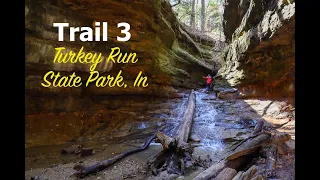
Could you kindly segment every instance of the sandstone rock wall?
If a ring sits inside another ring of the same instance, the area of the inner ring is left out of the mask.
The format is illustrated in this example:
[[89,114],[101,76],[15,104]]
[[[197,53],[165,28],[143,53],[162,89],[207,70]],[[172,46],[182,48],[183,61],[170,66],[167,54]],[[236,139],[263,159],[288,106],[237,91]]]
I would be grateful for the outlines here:
[[[27,0],[25,4],[25,40],[26,46],[25,50],[26,74],[26,113],[61,111],[65,109],[69,111],[78,110],[91,105],[89,96],[100,95],[144,95],[168,97],[175,96],[175,87],[192,88],[198,87],[204,83],[202,76],[207,73],[217,71],[210,49],[210,42],[202,45],[196,41],[196,37],[190,36],[186,28],[179,24],[168,2],[164,0],[143,0],[139,1],[123,0],[100,0],[96,1],[82,0],[52,0],[48,1],[40,0],[35,1]],[[102,63],[96,68],[104,75],[116,75],[120,69],[129,88],[96,88],[95,86],[74,88],[45,88],[40,85],[46,72],[53,70],[64,75],[69,75],[75,72],[85,81],[89,74],[89,64],[58,64],[53,62],[56,47],[64,47],[77,53],[83,45],[85,52],[94,52],[101,53],[106,58],[114,47],[119,46],[124,53],[136,53],[139,60],[136,64],[124,64]],[[108,22],[108,42],[81,42],[76,34],[75,42],[69,42],[69,32],[65,28],[64,35],[65,41],[58,42],[58,29],[52,25],[58,22],[68,22],[72,27],[85,26],[93,27],[93,21]],[[122,36],[116,25],[120,22],[126,22],[130,24],[131,39],[126,42],[120,42],[116,40],[116,36]],[[132,88],[133,81],[140,71],[147,77],[149,86],[145,88]],[[80,103],[77,99],[82,99]]]
[[220,85],[225,86],[227,85],[237,87],[240,91],[248,96],[277,97],[294,97],[295,63],[295,2],[288,0],[238,0],[234,1],[227,1],[224,12],[225,26],[224,24],[225,35],[229,43],[225,50],[225,54],[223,66],[219,71]]

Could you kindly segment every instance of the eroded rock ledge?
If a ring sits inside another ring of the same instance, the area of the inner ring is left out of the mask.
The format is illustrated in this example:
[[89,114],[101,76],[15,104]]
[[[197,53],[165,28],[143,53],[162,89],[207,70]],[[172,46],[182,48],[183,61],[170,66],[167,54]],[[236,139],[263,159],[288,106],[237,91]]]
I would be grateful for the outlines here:
[[224,12],[224,18],[226,21],[224,28],[226,37],[229,44],[225,49],[225,56],[223,66],[219,71],[220,77],[219,86],[226,86],[237,87],[241,93],[245,94],[247,98],[248,96],[272,97],[294,98],[295,62],[295,40],[294,36],[295,32],[295,2],[287,0],[273,0],[269,1],[265,0],[236,0],[236,1],[227,1]]
[[[31,113],[60,111],[64,108],[68,111],[81,110],[82,104],[90,105],[91,101],[87,98],[77,101],[80,97],[99,95],[142,95],[166,97],[177,97],[175,88],[179,87],[186,88],[195,88],[204,84],[202,77],[205,73],[216,71],[218,67],[212,58],[210,50],[211,44],[207,42],[201,44],[196,41],[195,36],[190,36],[188,30],[178,22],[168,2],[164,0],[156,1],[142,0],[144,1],[116,0],[108,1],[68,0],[33,1],[28,0],[25,5],[26,43],[26,113]],[[85,81],[88,77],[89,65],[79,64],[65,64],[61,65],[53,63],[56,47],[62,47],[77,52],[83,46],[86,51],[100,52],[107,57],[113,47],[119,46],[123,52],[135,52],[139,61],[135,64],[115,64],[109,65],[101,63],[97,68],[104,75],[116,75],[121,69],[125,80],[131,85],[140,70],[148,78],[149,88],[143,88],[99,88],[93,87],[65,88],[43,88],[40,84],[45,73],[51,70],[59,71],[67,75],[75,71]],[[58,42],[58,30],[51,24],[58,22],[67,22],[72,26],[87,26],[92,27],[94,21],[103,22],[108,22],[108,42],[82,42],[78,40],[69,43],[69,31],[64,31],[66,41]],[[122,36],[116,25],[120,22],[126,22],[130,24],[131,39],[126,42],[117,42],[116,36]],[[68,99],[74,104],[60,103]],[[47,101],[50,105],[39,104]],[[74,108],[63,107],[67,105]],[[61,98],[56,98],[57,93]]]

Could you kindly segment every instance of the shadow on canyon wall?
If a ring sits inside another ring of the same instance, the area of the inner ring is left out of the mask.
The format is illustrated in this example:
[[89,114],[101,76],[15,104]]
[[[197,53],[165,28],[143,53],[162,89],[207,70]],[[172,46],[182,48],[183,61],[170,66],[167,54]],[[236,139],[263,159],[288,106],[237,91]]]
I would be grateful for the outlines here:
[[[294,17],[278,29],[272,27],[272,21],[276,27],[279,21],[270,13],[266,13],[260,20],[265,18],[269,20],[250,30],[250,26],[243,26],[243,32],[235,36],[226,49],[224,61],[220,60],[220,55],[211,54],[213,41],[203,40],[200,46],[193,34],[176,20],[169,4],[164,1],[104,1],[99,6],[89,1],[83,1],[81,6],[77,0],[72,0],[65,3],[61,1],[26,1],[26,91],[25,95],[26,109],[25,121],[26,149],[30,154],[52,154],[53,145],[67,145],[79,143],[123,143],[127,141],[140,141],[163,128],[169,130],[179,125],[179,118],[183,112],[183,105],[190,89],[196,89],[203,101],[196,111],[200,111],[204,117],[194,123],[193,132],[200,137],[209,128],[215,129],[204,137],[217,137],[226,145],[231,145],[249,136],[255,123],[261,119],[267,126],[275,128],[279,133],[288,133],[294,138],[294,31]],[[88,66],[66,64],[59,66],[52,63],[55,47],[63,46],[70,50],[76,50],[83,46],[89,51],[103,52],[106,57],[105,50],[111,48],[111,44],[121,47],[124,52],[136,52],[141,60],[135,65],[102,64],[97,69],[105,74],[116,75],[119,70],[123,70],[125,78],[132,82],[140,69],[149,79],[149,86],[145,88],[97,88],[93,86],[76,88],[44,88],[40,86],[44,74],[50,70],[55,70],[67,75],[74,71],[85,80],[88,78]],[[94,21],[109,21],[111,39],[108,43],[97,42],[91,43],[77,42],[57,42],[57,32],[52,26],[52,22],[68,22],[76,26],[91,26]],[[116,24],[120,16],[132,25],[132,40],[125,43],[116,42],[115,38],[117,34]],[[217,84],[214,88],[215,93],[208,95],[201,92],[204,85],[202,75],[218,71]],[[290,15],[285,16],[276,10],[280,21],[287,20]],[[241,25],[240,18],[231,34]],[[224,18],[229,19],[238,15],[231,14]],[[273,35],[271,40],[264,40],[269,34]],[[119,12],[119,7],[125,7],[126,11]],[[294,162],[289,166],[294,171]],[[260,12],[270,12],[268,8]],[[285,177],[283,172],[278,176]],[[35,162],[27,162],[30,166]],[[218,115],[212,116],[213,111]],[[40,149],[47,146],[47,150]],[[39,146],[38,152],[34,153]],[[50,163],[49,159],[43,158]]]

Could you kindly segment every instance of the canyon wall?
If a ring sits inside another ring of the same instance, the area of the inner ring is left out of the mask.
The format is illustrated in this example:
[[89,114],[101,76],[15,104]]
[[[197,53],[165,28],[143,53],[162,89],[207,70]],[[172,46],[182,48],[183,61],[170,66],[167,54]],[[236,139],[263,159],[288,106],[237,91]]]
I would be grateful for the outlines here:
[[[168,2],[164,0],[144,0],[140,1],[122,0],[102,0],[98,1],[78,0],[55,0],[47,1],[39,0],[35,1],[27,0],[25,4],[25,38],[26,90],[26,114],[53,112],[70,112],[87,108],[91,102],[90,96],[127,95],[137,95],[167,97],[177,97],[176,88],[194,88],[204,86],[203,75],[217,71],[216,63],[212,59],[212,44],[205,41],[201,44],[197,42],[197,37],[192,36],[185,27],[178,22]],[[102,62],[96,67],[102,77],[109,75],[116,76],[121,69],[127,88],[110,87],[97,88],[93,82],[87,87],[83,86],[76,88],[59,88],[52,87],[46,88],[40,85],[46,72],[51,70],[62,75],[71,75],[73,71],[85,81],[88,77],[90,64],[53,63],[57,47],[64,47],[69,51],[78,52],[83,45],[85,53],[92,52],[102,53],[103,57],[107,58],[113,47],[119,47],[123,53],[136,53],[139,60],[136,64],[118,64]],[[93,27],[95,21],[108,23],[108,41],[90,42],[81,42],[77,33],[74,42],[69,42],[69,30],[65,27],[64,34],[64,41],[58,41],[58,27],[53,27],[53,23],[67,23],[73,27]],[[130,24],[131,39],[126,42],[120,42],[116,40],[117,36],[123,37],[116,25],[120,22],[126,22]],[[142,75],[148,77],[148,88],[133,87],[133,82],[141,70]]]
[[235,0],[226,2],[224,13],[224,28],[226,39],[228,45],[225,49],[223,66],[219,71],[219,83],[217,89],[221,86],[227,86],[236,87],[244,97],[259,97],[294,98],[295,70],[295,2],[287,0]]
[[[84,0],[26,0],[25,5],[25,63],[26,69],[25,92],[25,121],[26,147],[61,144],[82,139],[93,140],[101,137],[109,138],[109,142],[114,138],[138,138],[131,133],[135,133],[144,138],[145,133],[151,133],[159,128],[167,118],[159,118],[155,111],[165,111],[160,113],[172,112],[167,109],[171,104],[166,102],[170,99],[181,97],[179,89],[204,87],[204,81],[202,77],[208,73],[214,73],[218,71],[218,67],[212,55],[212,46],[216,43],[211,40],[202,38],[190,33],[187,27],[178,22],[170,4],[164,0],[98,0],[94,1]],[[121,64],[101,62],[97,68],[101,76],[116,76],[121,69],[124,82],[129,85],[127,88],[111,87],[96,87],[94,83],[85,88],[85,82],[88,77],[91,64],[71,63],[53,63],[57,47],[64,47],[69,51],[78,52],[83,45],[85,53],[92,52],[102,53],[103,57],[108,57],[113,47],[119,47],[123,53],[137,53],[138,63]],[[69,41],[69,30],[65,28],[64,35],[64,41],[58,41],[58,28],[53,27],[53,23],[67,23],[73,27],[94,27],[94,22],[108,22],[108,41],[90,42],[83,42],[79,40],[79,33],[76,34],[74,43]],[[51,70],[62,75],[70,75],[74,72],[82,78],[83,82],[81,86],[76,88],[54,87],[45,87],[41,86],[45,74]],[[131,39],[126,42],[118,42],[116,36],[124,37],[117,26],[118,22],[126,22],[130,24]],[[132,87],[134,81],[140,70],[148,79],[148,87]],[[140,129],[146,126],[154,128]]]

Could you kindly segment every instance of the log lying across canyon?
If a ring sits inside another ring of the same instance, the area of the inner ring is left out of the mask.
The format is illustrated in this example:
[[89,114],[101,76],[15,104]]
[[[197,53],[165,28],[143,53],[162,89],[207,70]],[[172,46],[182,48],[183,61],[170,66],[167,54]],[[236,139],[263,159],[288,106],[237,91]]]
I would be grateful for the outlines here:
[[187,143],[191,129],[192,123],[194,117],[195,111],[196,97],[193,89],[189,96],[186,108],[184,112],[184,115],[181,121],[182,123],[179,128],[176,136],[172,138],[168,136],[161,132],[159,132],[156,134],[158,141],[162,144],[163,150],[156,156],[154,158],[149,164],[149,166],[153,175],[158,175],[162,171],[166,171],[170,174],[177,174],[181,175],[184,174],[185,167],[187,167],[192,164],[192,159],[193,147]]
[[160,153],[158,155],[152,165],[154,169],[158,169],[159,165],[163,165],[163,160],[166,160],[167,164],[167,169],[169,173],[183,174],[186,163],[190,162],[193,150],[191,146],[187,142],[190,132],[194,115],[195,107],[195,95],[193,89],[189,96],[188,102],[182,121],[183,123],[180,127],[178,131],[178,135],[174,138],[169,137],[161,132],[159,132],[147,139],[142,147],[141,147],[126,151],[112,158],[103,161],[88,167],[78,164],[74,166],[74,169],[78,171],[74,175],[78,177],[82,178],[91,174],[102,170],[112,165],[123,158],[134,153],[142,151],[148,148],[153,139],[157,137],[162,145],[164,150]]
[[[224,158],[214,164],[194,178],[193,180],[206,180],[220,177],[224,174],[228,174],[228,176],[234,176],[235,174],[233,170],[230,170],[230,168],[238,171],[245,165],[248,164],[248,160],[250,160],[249,156],[259,151],[261,147],[270,146],[274,146],[280,143],[287,141],[291,138],[289,134],[285,134],[278,136],[272,136],[272,132],[263,132],[263,121],[258,122],[252,134],[246,139],[241,142],[233,149],[231,153]],[[267,168],[271,174],[275,164],[274,157],[274,150],[267,153]],[[246,177],[250,175],[251,178],[251,171],[249,171],[240,176],[245,176]],[[253,166],[250,170],[256,171]],[[241,175],[238,172],[237,176]],[[235,177],[236,180],[240,178]],[[246,179],[251,179],[249,178],[243,178]]]

